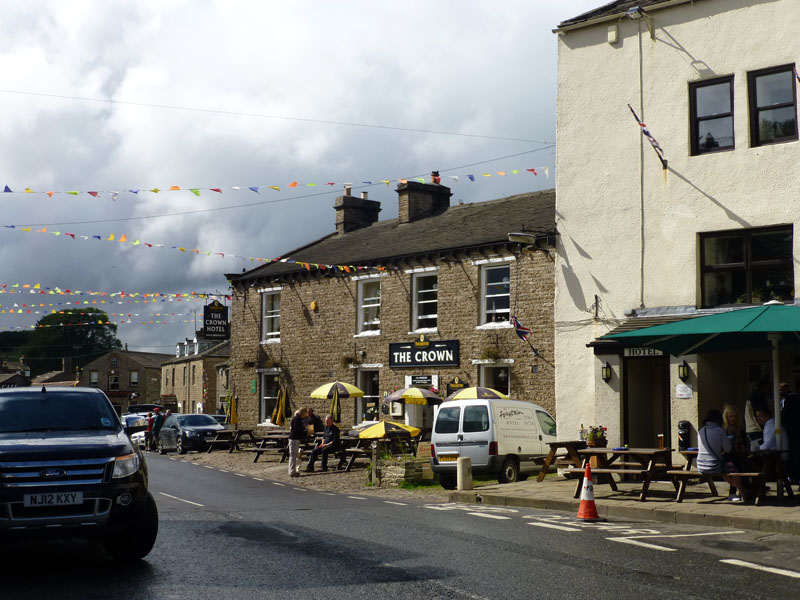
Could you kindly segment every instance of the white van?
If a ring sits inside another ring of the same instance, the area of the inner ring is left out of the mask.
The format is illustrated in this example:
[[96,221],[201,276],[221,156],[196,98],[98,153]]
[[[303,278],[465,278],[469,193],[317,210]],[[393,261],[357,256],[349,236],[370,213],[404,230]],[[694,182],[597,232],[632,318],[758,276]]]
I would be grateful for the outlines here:
[[500,483],[509,483],[527,478],[528,474],[538,470],[534,458],[546,455],[549,451],[548,442],[556,441],[556,422],[546,410],[535,404],[515,400],[475,399],[447,401],[441,405],[435,417],[431,441],[431,469],[438,474],[440,484],[447,489],[456,489],[457,459],[465,455],[471,459],[473,473],[484,473],[497,474]]

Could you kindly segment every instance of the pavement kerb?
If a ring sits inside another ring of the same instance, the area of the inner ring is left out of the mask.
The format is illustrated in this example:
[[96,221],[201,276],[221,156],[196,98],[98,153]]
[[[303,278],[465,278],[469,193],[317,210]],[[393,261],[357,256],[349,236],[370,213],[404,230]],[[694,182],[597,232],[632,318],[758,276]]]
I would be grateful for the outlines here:
[[[612,503],[600,501],[596,503],[599,516],[641,521],[650,521],[674,524],[693,525],[751,530],[772,533],[800,535],[800,522],[778,518],[765,518],[761,515],[739,511],[731,513],[728,506],[711,506],[682,504],[679,509],[672,509],[662,506],[654,506],[640,505],[637,501]],[[453,491],[448,494],[448,502],[482,504],[489,506],[510,506],[577,513],[581,501],[569,499],[560,500],[546,497],[504,495],[495,493],[481,493],[480,489],[465,491]]]

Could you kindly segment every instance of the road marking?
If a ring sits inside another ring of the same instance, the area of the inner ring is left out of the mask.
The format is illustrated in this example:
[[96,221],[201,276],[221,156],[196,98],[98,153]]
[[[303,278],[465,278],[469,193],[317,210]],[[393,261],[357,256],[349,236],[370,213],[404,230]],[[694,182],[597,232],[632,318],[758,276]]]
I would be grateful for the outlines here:
[[223,469],[218,469],[219,471],[224,473],[228,473],[230,471]]
[[639,541],[635,539],[627,538],[605,538],[608,540],[637,546],[650,549],[662,551],[676,551],[676,549],[657,545]]
[[200,466],[200,464],[195,462],[191,462],[188,464],[191,464],[193,466]]
[[260,478],[254,477],[251,478],[257,481],[263,482],[264,480]]
[[298,491],[302,491],[304,492],[309,491],[305,488],[298,487],[294,487],[293,489]]
[[736,559],[721,559],[720,562],[737,566],[740,566],[770,573],[781,575],[798,579],[800,577],[800,573],[783,569],[774,568],[756,564]]
[[466,514],[474,516],[493,519],[500,520],[510,520],[511,517],[499,515],[490,514],[478,512],[469,512]]
[[174,461],[178,459],[174,457],[170,457],[169,460],[173,460]]
[[558,525],[550,523],[540,522],[529,522],[528,525],[534,526],[554,529],[564,531],[574,532],[578,532],[581,530],[575,528]]
[[233,473],[237,476],[241,477],[245,477],[246,475],[239,473]]
[[200,507],[204,507],[204,505],[174,496],[161,492],[158,493],[169,498],[183,502],[192,505]]
[[664,534],[638,535],[618,538],[610,537],[605,539],[610,541],[614,541],[660,551],[676,551],[676,549],[649,543],[637,541],[644,538],[675,538],[726,535],[740,534],[745,532],[740,530],[733,531],[711,532],[706,532],[687,534]]
[[384,501],[384,503],[401,506],[407,506],[407,503],[396,502],[390,501]]
[[334,496],[335,496],[338,494],[326,492],[322,492],[323,495]]
[[282,487],[285,487],[285,484],[277,482],[272,482],[273,484],[274,485]]
[[205,465],[204,464],[205,468],[209,469],[213,469],[215,468],[209,465]]
[[490,600],[486,597],[473,594],[461,589],[454,587],[446,585],[440,582],[436,582],[434,583],[445,590],[470,599],[473,600]]
[[351,499],[366,500],[366,498],[365,497],[351,496],[346,496]]

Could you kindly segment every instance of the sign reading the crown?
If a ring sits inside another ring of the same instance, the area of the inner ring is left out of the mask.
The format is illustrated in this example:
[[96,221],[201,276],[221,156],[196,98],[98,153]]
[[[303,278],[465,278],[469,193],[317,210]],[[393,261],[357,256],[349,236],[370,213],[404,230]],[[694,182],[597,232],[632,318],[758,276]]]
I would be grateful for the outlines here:
[[422,333],[418,339],[412,342],[396,343],[389,343],[389,368],[414,367],[436,367],[459,366],[459,340],[441,341],[430,341]]

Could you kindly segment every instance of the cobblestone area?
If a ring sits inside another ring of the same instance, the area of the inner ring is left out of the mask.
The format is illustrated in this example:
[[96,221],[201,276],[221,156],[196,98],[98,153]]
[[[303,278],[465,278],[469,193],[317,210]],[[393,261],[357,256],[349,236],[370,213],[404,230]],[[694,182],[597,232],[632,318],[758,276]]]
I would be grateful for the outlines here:
[[191,452],[183,456],[171,453],[167,456],[180,460],[207,465],[273,481],[288,483],[321,491],[399,498],[415,498],[434,501],[443,501],[447,499],[447,492],[437,485],[410,490],[394,487],[373,487],[367,484],[367,471],[363,462],[356,464],[350,473],[333,469],[326,472],[319,471],[319,461],[315,466],[317,470],[313,473],[304,473],[305,461],[302,462],[300,477],[291,478],[288,473],[288,462],[279,463],[279,457],[266,454],[262,455],[257,463],[253,463],[253,454],[249,452],[232,452],[216,450],[210,453]]

